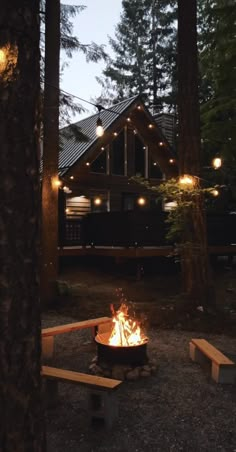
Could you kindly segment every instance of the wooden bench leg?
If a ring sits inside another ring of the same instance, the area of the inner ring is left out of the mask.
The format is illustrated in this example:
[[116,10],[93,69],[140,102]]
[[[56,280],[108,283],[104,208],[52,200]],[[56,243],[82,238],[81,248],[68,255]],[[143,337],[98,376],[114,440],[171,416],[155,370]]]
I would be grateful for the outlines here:
[[234,366],[227,366],[219,365],[213,362],[212,361],[212,366],[211,375],[213,380],[218,383],[227,384],[234,384],[236,380],[236,371]]
[[115,393],[95,390],[91,390],[89,393],[89,409],[91,417],[91,420],[96,419],[103,419],[107,429],[111,429],[115,422],[118,417],[118,403],[117,398]]
[[190,357],[193,361],[198,363],[202,365],[206,364],[209,361],[207,357],[191,342],[189,344],[189,349]]
[[48,359],[49,359],[53,357],[54,345],[54,337],[52,336],[48,336],[46,337],[42,337],[42,357]]

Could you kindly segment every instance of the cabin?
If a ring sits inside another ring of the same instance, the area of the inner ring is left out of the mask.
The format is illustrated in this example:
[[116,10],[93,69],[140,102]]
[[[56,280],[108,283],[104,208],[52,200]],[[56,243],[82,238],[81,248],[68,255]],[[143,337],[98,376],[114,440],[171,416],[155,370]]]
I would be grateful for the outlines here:
[[[82,243],[83,239],[80,235],[81,225],[90,214],[105,214],[94,217],[97,223],[103,217],[107,222],[116,215],[108,215],[116,212],[125,213],[130,212],[141,213],[162,210],[156,194],[133,180],[132,177],[139,176],[149,180],[153,186],[178,174],[177,160],[169,143],[154,118],[144,104],[140,96],[134,96],[98,113],[80,121],[73,125],[87,137],[88,141],[77,141],[73,135],[68,139],[67,128],[61,130],[62,149],[59,158],[59,174],[63,184],[60,193],[60,243]],[[98,117],[101,119],[104,131],[103,137],[96,137],[96,125]],[[90,215],[91,221],[94,216]]]
[[[83,133],[87,140],[77,140],[74,134],[68,133],[68,126],[61,130],[61,149],[59,157],[59,174],[62,184],[59,194],[59,254],[69,254],[67,246],[79,246],[76,254],[94,254],[98,247],[110,247],[112,256],[115,252],[137,258],[137,249],[150,246],[148,256],[170,253],[170,245],[166,241],[166,212],[170,206],[159,200],[154,192],[134,180],[133,176],[145,178],[153,186],[178,175],[178,163],[172,147],[161,129],[159,117],[155,118],[146,107],[140,96],[134,96],[106,109],[101,109],[97,113],[74,124],[73,129]],[[236,216],[224,216],[215,214],[208,220],[208,241],[211,246],[222,246],[235,244]],[[99,138],[96,134],[96,125],[99,118],[105,132]],[[125,248],[125,252],[117,251],[117,247]],[[100,249],[99,253],[103,255],[109,252]],[[222,233],[227,230],[227,234]]]

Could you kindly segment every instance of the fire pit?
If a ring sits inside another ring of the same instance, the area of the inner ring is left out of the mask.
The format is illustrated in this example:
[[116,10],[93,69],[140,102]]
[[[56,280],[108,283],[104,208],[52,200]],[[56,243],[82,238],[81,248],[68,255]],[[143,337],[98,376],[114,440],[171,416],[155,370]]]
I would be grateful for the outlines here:
[[110,333],[105,333],[103,334],[98,334],[95,339],[97,344],[97,349],[98,363],[105,362],[115,364],[126,364],[130,365],[135,366],[146,364],[148,360],[147,355],[147,339],[140,344],[134,345],[111,345],[109,342],[110,337]]
[[134,380],[143,376],[148,376],[155,371],[155,363],[150,363],[147,354],[147,349],[148,339],[141,328],[141,324],[134,316],[130,316],[128,312],[129,308],[124,302],[116,312],[111,304],[112,316],[110,332],[98,332],[95,338],[97,346],[97,356],[94,358],[90,367],[91,372],[96,374],[114,378]]

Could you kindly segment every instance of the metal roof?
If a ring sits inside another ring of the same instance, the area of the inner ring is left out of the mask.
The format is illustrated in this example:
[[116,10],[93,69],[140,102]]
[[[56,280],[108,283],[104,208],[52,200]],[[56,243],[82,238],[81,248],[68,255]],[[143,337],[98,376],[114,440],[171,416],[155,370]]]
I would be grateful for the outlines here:
[[[87,142],[77,141],[74,137],[68,138],[63,137],[63,131],[66,127],[62,129],[61,140],[62,145],[61,147],[61,151],[59,155],[59,174],[62,175],[66,173],[68,169],[80,159],[98,139],[96,135],[96,123],[99,116],[99,113],[98,113],[75,123],[73,127],[77,126],[81,131],[85,135],[89,138]],[[141,96],[137,95],[114,105],[109,108],[100,111],[100,117],[103,125],[104,131],[108,129],[119,117],[120,115],[125,113],[125,111]]]

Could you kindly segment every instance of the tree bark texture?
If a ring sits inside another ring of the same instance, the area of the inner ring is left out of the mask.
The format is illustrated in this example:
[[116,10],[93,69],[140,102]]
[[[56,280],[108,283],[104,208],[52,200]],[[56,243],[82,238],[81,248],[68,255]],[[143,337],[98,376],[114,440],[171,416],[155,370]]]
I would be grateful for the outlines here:
[[41,348],[41,335],[39,289],[39,228],[40,206],[38,136],[39,102],[40,87],[39,80],[39,0],[1,0],[0,41],[1,56],[5,58],[5,62],[0,69],[0,95],[1,101],[0,120],[1,154],[0,175],[1,211],[0,222],[0,356],[0,452],[38,452],[45,451],[44,421],[41,400],[40,358]]
[[46,1],[45,30],[45,76],[44,99],[44,111],[43,132],[44,136],[43,147],[43,166],[42,189],[42,255],[41,278],[41,299],[43,303],[48,304],[53,303],[56,292],[56,283],[58,272],[58,188],[53,185],[53,180],[57,179],[58,175],[59,134],[59,65],[60,43],[60,0]]
[[[198,90],[198,68],[196,0],[178,0],[178,100],[179,134],[178,146],[179,152],[179,165],[180,175],[189,174],[195,177],[195,181],[200,187],[200,170],[201,160],[200,151],[201,147],[200,136],[200,120]],[[199,194],[192,198],[193,205],[187,211],[185,221],[185,229],[183,233],[181,259],[184,290],[195,303],[208,305],[214,301],[214,292],[210,272],[207,244],[206,222],[203,195]],[[186,196],[188,200],[188,194]]]
[[200,118],[198,92],[198,56],[197,45],[196,14],[196,0],[178,0],[178,107],[179,129],[179,137],[178,141],[179,149],[179,162],[180,174],[190,173],[196,176],[200,175]]

